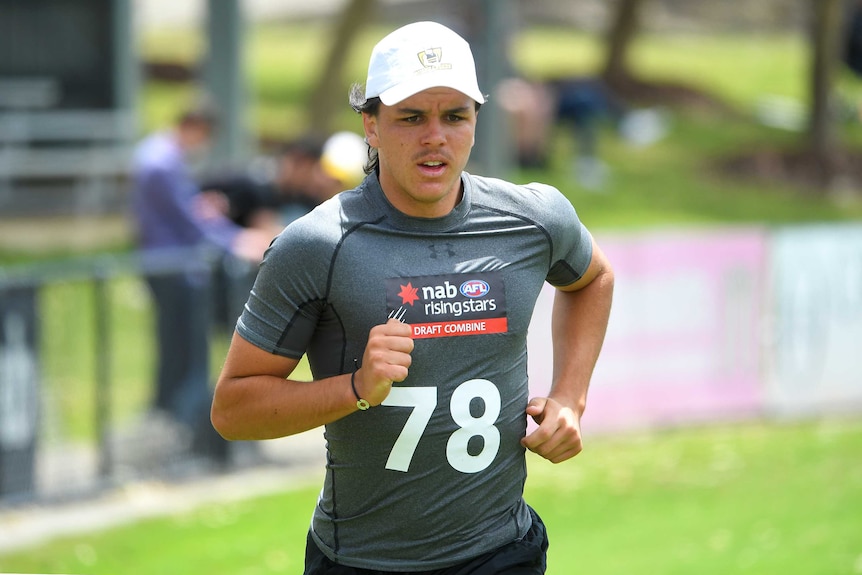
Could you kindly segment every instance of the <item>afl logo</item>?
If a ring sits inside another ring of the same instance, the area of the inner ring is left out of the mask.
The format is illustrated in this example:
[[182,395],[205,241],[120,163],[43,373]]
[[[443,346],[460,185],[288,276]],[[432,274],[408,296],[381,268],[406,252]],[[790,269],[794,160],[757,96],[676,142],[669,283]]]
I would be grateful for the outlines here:
[[490,290],[490,287],[488,283],[482,280],[475,279],[473,280],[469,280],[461,284],[460,289],[461,294],[469,298],[477,298],[482,297],[488,294]]

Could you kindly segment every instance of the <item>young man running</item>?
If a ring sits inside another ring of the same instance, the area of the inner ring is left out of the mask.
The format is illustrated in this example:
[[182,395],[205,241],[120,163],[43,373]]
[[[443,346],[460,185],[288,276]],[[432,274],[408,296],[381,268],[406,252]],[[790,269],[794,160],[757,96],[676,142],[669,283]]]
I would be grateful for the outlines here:
[[[326,425],[327,470],[308,536],[305,574],[433,573],[438,574],[544,574],[547,539],[542,521],[523,499],[526,448],[555,463],[572,458],[582,450],[580,427],[589,382],[606,330],[613,290],[612,268],[566,198],[552,187],[540,184],[517,185],[464,172],[473,145],[479,107],[486,101],[477,84],[474,61],[468,44],[450,29],[436,23],[421,22],[402,27],[380,41],[372,52],[365,90],[354,90],[350,102],[361,115],[370,153],[369,174],[358,188],[343,192],[285,229],[268,252],[236,330],[216,391],[212,413],[214,425],[228,439],[259,439],[281,437]],[[536,299],[545,281],[558,288],[553,311],[554,376],[548,397],[528,398],[526,336]],[[289,378],[303,354],[308,356],[315,381],[302,383]],[[539,424],[527,435],[527,415]]]

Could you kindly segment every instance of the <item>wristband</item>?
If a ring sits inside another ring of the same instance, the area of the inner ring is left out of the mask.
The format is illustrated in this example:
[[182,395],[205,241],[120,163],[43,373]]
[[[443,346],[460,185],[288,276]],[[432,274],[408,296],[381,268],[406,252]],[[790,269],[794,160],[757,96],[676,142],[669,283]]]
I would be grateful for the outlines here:
[[351,386],[354,394],[357,400],[356,402],[356,406],[359,410],[363,411],[367,410],[371,407],[368,401],[360,397],[356,388],[355,383],[355,375],[358,370],[358,366],[357,369],[352,372],[351,377]]

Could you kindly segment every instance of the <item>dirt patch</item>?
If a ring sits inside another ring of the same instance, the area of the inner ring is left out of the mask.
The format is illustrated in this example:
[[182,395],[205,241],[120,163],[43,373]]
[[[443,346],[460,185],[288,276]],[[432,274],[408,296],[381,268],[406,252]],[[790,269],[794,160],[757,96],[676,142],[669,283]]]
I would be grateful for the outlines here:
[[714,163],[714,168],[719,175],[750,181],[778,183],[814,194],[824,194],[839,188],[852,193],[858,196],[862,195],[862,152],[855,150],[844,150],[834,153],[829,159],[829,167],[825,168],[813,153],[803,150],[787,150],[761,149],[720,159]]
[[622,79],[606,79],[608,84],[616,95],[628,103],[643,106],[664,106],[672,108],[712,113],[735,118],[742,118],[740,114],[725,102],[711,94],[700,89],[682,83],[666,81],[662,82],[648,81],[630,77]]
[[123,215],[105,216],[87,216],[10,218],[0,220],[0,251],[11,253],[36,254],[40,253],[89,251],[126,245],[130,242],[132,234],[128,220]]

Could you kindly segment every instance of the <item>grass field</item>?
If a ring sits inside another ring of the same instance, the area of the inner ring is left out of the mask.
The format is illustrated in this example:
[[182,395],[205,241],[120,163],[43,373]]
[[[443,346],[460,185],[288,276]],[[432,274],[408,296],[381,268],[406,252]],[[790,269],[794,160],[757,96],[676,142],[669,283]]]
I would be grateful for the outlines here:
[[[555,134],[555,151],[546,170],[515,170],[510,177],[517,182],[542,181],[556,186],[574,203],[582,220],[599,236],[616,231],[673,226],[774,225],[862,219],[862,202],[847,205],[779,183],[733,181],[719,177],[709,168],[715,159],[744,150],[798,145],[799,135],[757,125],[744,114],[740,119],[677,110],[672,114],[669,136],[651,147],[634,148],[625,144],[609,129],[601,133],[600,151],[610,170],[607,187],[602,194],[583,189],[572,176],[572,135],[563,129]],[[789,36],[752,36],[736,37],[646,36],[638,40],[637,64],[647,76],[680,80],[709,91],[744,112],[765,92],[804,100],[805,51],[800,38]],[[40,294],[45,324],[42,330],[45,384],[53,405],[58,433],[92,439],[94,362],[98,352],[92,340],[93,307],[91,286],[78,283],[60,283],[48,285]],[[317,62],[326,43],[326,28],[318,23],[302,27],[269,25],[250,29],[247,53],[253,122],[273,135],[288,137],[303,131],[302,111]],[[115,412],[121,419],[140,410],[147,400],[152,362],[150,304],[145,287],[136,278],[121,278],[111,283],[113,350],[116,355],[111,367],[117,405]],[[515,39],[516,66],[527,75],[539,77],[590,72],[601,58],[597,38],[580,32],[555,28],[529,29]],[[142,50],[148,57],[193,62],[201,52],[200,37],[183,30],[167,30],[142,38]],[[143,123],[149,130],[169,120],[187,88],[161,83],[148,83],[141,97]],[[862,146],[862,124],[849,124],[842,133],[848,145]],[[355,54],[366,53],[381,30],[369,28],[360,38]],[[11,253],[0,248],[0,264],[26,262],[33,254]],[[347,77],[362,77],[364,57],[349,60]],[[843,78],[839,87],[846,94],[862,89],[862,81]],[[340,127],[358,129],[358,118],[347,110]],[[41,259],[61,259],[71,255],[59,247],[56,253],[40,254]],[[111,245],[104,249],[124,251],[128,245]],[[217,349],[212,360],[217,368],[221,356]],[[704,73],[703,61],[710,61],[709,74]],[[83,326],[76,332],[64,328],[69,325]]]
[[[643,573],[669,575],[750,573],[760,575],[833,575],[862,573],[862,421],[837,420],[787,424],[744,423],[588,438],[587,449],[574,460],[557,466],[531,456],[526,498],[542,514],[550,533],[549,575]],[[209,504],[191,512],[116,528],[104,533],[84,534],[0,557],[0,571],[26,573],[86,573],[92,575],[150,575],[158,573],[193,575],[300,573],[305,534],[318,487],[292,488],[277,495],[223,504]]]
[[[862,422],[841,420],[780,425],[750,423],[589,438],[587,450],[574,461],[557,467],[532,458],[526,497],[544,516],[551,532],[550,575],[627,573],[801,575],[862,573]],[[556,152],[547,170],[513,172],[513,181],[544,181],[559,187],[574,202],[582,219],[597,233],[672,226],[774,225],[862,219],[862,204],[843,205],[786,185],[730,181],[708,170],[712,160],[741,150],[798,144],[799,135],[760,126],[751,121],[675,111],[668,137],[650,148],[632,149],[608,131],[602,133],[601,152],[611,171],[606,193],[585,191],[572,179],[570,135],[559,132]],[[261,499],[203,507],[197,511],[67,539],[0,558],[0,572],[76,573],[123,575],[173,573],[188,574],[299,573],[304,535],[318,487],[284,491]],[[762,93],[805,100],[805,50],[798,37],[705,37],[646,37],[638,41],[637,64],[648,76],[681,80],[706,89],[746,112]],[[86,284],[58,283],[41,292],[44,393],[50,399],[44,420],[52,422],[47,439],[92,439],[95,350],[92,339],[93,306],[91,288]],[[326,36],[323,27],[286,28],[271,26],[253,30],[249,36],[252,122],[279,136],[294,136],[305,128],[302,109]],[[139,279],[123,277],[111,283],[113,350],[112,376],[116,415],[121,420],[141,411],[148,395],[153,351],[148,297]],[[593,71],[600,54],[595,38],[557,29],[532,30],[517,39],[518,68],[534,77]],[[170,120],[185,89],[154,83],[145,87],[141,102],[147,129]],[[199,40],[181,30],[142,39],[144,52],[193,60],[200,50]],[[848,145],[862,146],[862,126],[845,124],[841,134]],[[843,77],[841,93],[859,97],[861,81]],[[0,264],[26,261],[30,255],[4,252],[0,246]],[[355,53],[365,54],[379,31],[368,30]],[[359,122],[346,108],[338,126],[355,130]],[[362,58],[349,64],[351,79],[362,79]],[[217,339],[213,362],[218,365],[225,342]],[[39,257],[67,257],[63,251]]]

